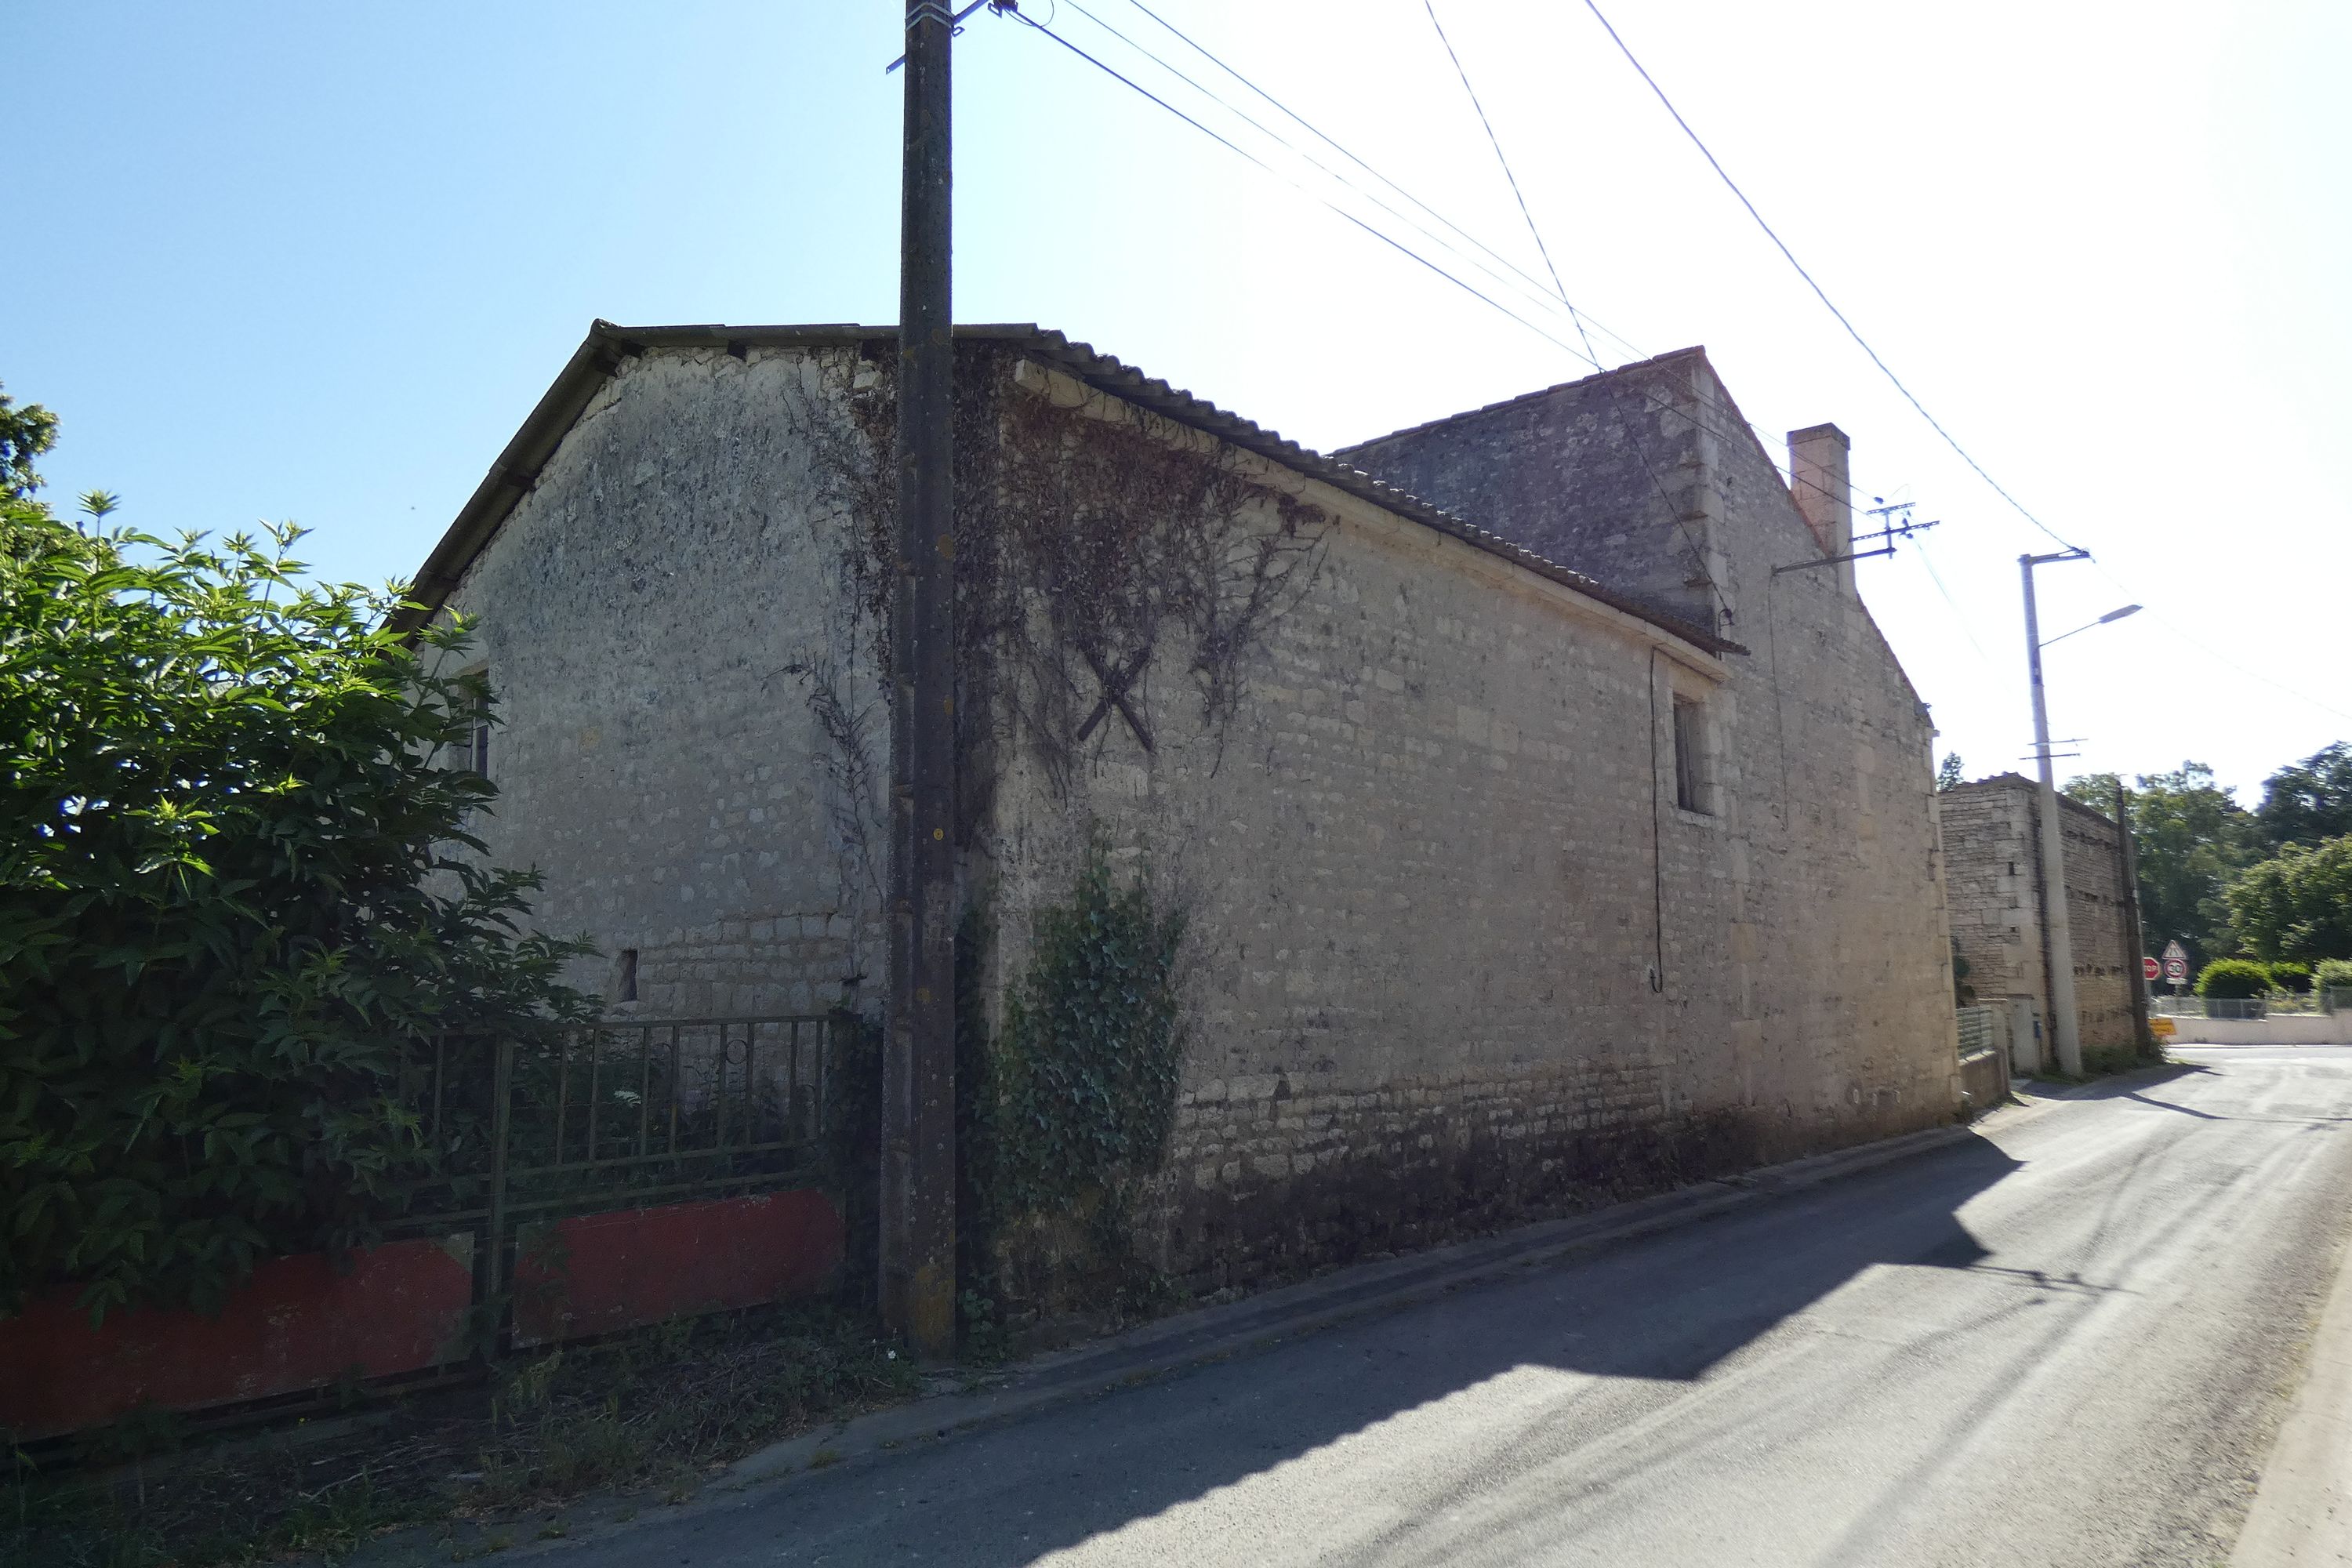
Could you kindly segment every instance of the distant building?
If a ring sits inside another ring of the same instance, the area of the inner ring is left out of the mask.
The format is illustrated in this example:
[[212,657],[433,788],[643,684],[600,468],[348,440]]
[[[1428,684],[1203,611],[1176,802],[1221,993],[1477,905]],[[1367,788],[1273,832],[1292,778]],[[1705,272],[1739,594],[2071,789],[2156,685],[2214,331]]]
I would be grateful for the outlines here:
[[[2012,1039],[2013,1066],[2025,1071],[2054,1064],[2050,1006],[2050,962],[2039,851],[2040,813],[2036,783],[2011,772],[1956,786],[1940,795],[1948,910],[1955,952],[1968,964],[1965,984],[1983,1004],[2024,998],[2034,1024],[2031,1033]],[[2113,819],[2061,795],[2063,861],[2079,1036],[2086,1064],[2134,1055],[2138,1051],[2134,990],[2142,984],[2133,894],[2126,875],[2120,832]]]
[[[1187,916],[1183,1053],[1164,1157],[1136,1207],[1136,1246],[1159,1269],[1203,1288],[1411,1246],[1615,1195],[1949,1121],[1960,1102],[1927,712],[1853,588],[1844,436],[1826,425],[1791,437],[1794,495],[1698,350],[1687,350],[1323,457],[1052,332],[1014,326],[959,330],[957,448],[962,881],[995,934],[972,1003],[992,1021],[1030,956],[1034,914],[1067,900],[1090,840],[1153,875]],[[603,949],[580,974],[625,1016],[877,1010],[885,965],[893,331],[859,327],[625,329],[599,323],[418,575],[425,605],[479,616],[478,655],[500,700],[492,853],[546,874],[539,921]]]

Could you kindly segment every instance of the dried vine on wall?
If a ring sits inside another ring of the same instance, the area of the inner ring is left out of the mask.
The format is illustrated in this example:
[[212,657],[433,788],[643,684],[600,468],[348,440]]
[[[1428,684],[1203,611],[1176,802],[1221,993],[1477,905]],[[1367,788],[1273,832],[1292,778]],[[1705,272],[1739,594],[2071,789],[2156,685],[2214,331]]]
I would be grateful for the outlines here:
[[[1311,582],[1328,518],[1320,509],[1244,472],[1244,456],[1113,398],[1085,410],[1013,385],[1018,351],[973,345],[959,353],[955,418],[960,749],[983,789],[994,745],[1014,738],[1041,756],[1056,788],[1067,789],[1078,762],[1121,728],[1148,752],[1158,748],[1152,675],[1172,665],[1192,677],[1192,704],[1203,728],[1221,738],[1242,697],[1247,659],[1272,623]],[[795,409],[827,511],[840,521],[840,583],[882,668],[888,668],[897,576],[894,372],[886,351],[822,362],[834,418]],[[975,792],[961,814],[969,830],[985,796]]]
[[1157,750],[1151,675],[1171,664],[1191,675],[1192,702],[1203,729],[1221,738],[1242,697],[1247,658],[1272,623],[1311,582],[1328,518],[1318,508],[1246,475],[1234,447],[1185,437],[1136,406],[1110,399],[1100,415],[1031,394],[1005,400],[1002,457],[995,478],[997,580],[1012,591],[999,595],[987,622],[1003,658],[1018,662],[1003,691],[1056,782],[1066,784],[1072,764],[1117,722],[1148,752]]

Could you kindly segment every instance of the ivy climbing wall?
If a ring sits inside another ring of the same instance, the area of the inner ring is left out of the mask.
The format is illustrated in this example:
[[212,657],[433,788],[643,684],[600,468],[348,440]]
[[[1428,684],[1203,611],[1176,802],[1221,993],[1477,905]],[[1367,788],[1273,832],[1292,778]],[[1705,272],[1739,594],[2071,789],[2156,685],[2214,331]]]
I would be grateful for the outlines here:
[[[1142,723],[1101,731],[1076,766],[1008,744],[989,840],[999,978],[1017,984],[1028,921],[1059,904],[1090,831],[1189,922],[1182,966],[1187,1045],[1163,1165],[1134,1208],[1135,1243],[1161,1272],[1197,1289],[1242,1284],[1936,1122],[1953,1114],[1958,1090],[1925,713],[1861,606],[1825,572],[1776,582],[1769,567],[1819,552],[1759,448],[1710,438],[1653,424],[1651,461],[1672,480],[1749,648],[1723,655],[1328,486],[1245,463],[1242,471],[1288,489],[1321,519],[1315,559],[1226,677],[1239,695],[1223,715],[1203,716],[1184,649],[1150,662],[1136,693]],[[1031,374],[1025,390],[1119,426],[1131,416],[1067,377]],[[1659,397],[1729,404],[1702,357],[1660,367]],[[1683,742],[1704,751],[1678,784],[1676,702]]]
[[[959,353],[960,843],[969,909],[962,1017],[968,1274],[1017,1315],[1087,1309],[1112,1294],[1238,1285],[1937,1121],[1958,1105],[1951,994],[1925,712],[1860,604],[1832,572],[1771,573],[1819,549],[1702,354],[1640,366],[1642,405],[1693,416],[1601,417],[1587,386],[1563,420],[1433,426],[1432,484],[1532,454],[1548,505],[1575,509],[1580,474],[1618,499],[1637,475],[1656,490],[1657,561],[1622,595],[1585,587],[1057,342],[992,331]],[[851,329],[679,329],[631,341],[468,566],[450,607],[476,613],[508,726],[493,748],[498,856],[547,872],[541,919],[604,950],[590,980],[625,1014],[879,1008],[891,343]],[[1640,432],[1636,460],[1574,449]]]

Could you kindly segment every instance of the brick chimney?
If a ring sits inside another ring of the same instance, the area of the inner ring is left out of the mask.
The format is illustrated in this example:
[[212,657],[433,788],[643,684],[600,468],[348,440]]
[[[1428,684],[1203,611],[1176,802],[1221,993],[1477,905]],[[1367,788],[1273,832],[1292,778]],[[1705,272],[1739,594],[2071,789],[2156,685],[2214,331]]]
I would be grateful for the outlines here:
[[[1833,424],[1823,424],[1788,434],[1792,492],[1798,508],[1824,555],[1836,556],[1853,552],[1853,510],[1848,471],[1849,437]],[[1854,585],[1853,563],[1847,562],[1832,569],[1843,590],[1852,592]]]

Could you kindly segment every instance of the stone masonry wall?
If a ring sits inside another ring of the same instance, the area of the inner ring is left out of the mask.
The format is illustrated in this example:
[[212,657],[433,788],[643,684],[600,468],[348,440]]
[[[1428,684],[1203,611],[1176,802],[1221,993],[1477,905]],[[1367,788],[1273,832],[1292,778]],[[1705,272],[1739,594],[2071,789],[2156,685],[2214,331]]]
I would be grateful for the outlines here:
[[[1699,439],[1689,421],[1659,466],[1725,546],[1715,570],[1755,650],[1720,659],[1476,551],[1313,483],[1298,492],[1335,518],[1315,582],[1254,653],[1241,709],[1222,734],[1192,721],[1183,668],[1155,664],[1146,691],[1155,750],[1107,725],[1067,797],[1014,750],[1001,784],[989,876],[997,891],[996,984],[1019,970],[1031,911],[1065,897],[1088,824],[1103,824],[1192,914],[1189,1054],[1150,1246],[1161,1268],[1198,1284],[1236,1283],[1942,1121],[1958,1104],[1957,1056],[1925,713],[1857,601],[1822,582],[1775,585],[1769,566],[1817,548],[1759,449]],[[1705,810],[1675,802],[1673,701],[1700,703]],[[1657,368],[1659,395],[1729,405],[1702,360],[1685,356]]]
[[[1980,997],[2029,996],[2047,1029],[2049,1010],[2045,940],[2042,930],[2037,785],[2019,774],[2010,773],[1959,785],[1941,795],[1951,927],[1958,950],[1972,966],[1969,981]],[[2126,950],[2126,906],[2119,832],[2111,820],[2062,795],[2060,800],[2079,1036],[2086,1055],[2128,1055],[2137,1051],[2131,987],[2140,983]]]
[[[719,350],[648,353],[627,361],[594,400],[466,577],[450,608],[481,616],[475,658],[486,664],[502,712],[489,770],[502,795],[482,834],[501,863],[541,868],[548,879],[535,912],[542,930],[587,935],[601,951],[572,975],[622,1017],[803,1013],[880,993],[887,727],[871,649],[837,581],[845,521],[825,497],[832,484],[809,437],[809,419],[835,417],[838,387],[862,373],[854,350],[827,357],[756,351],[740,359]],[[859,735],[863,763],[851,767],[812,700],[824,690]],[[635,952],[636,999],[622,996],[622,954]]]
[[1422,499],[1433,500],[1547,557],[1707,630],[1716,627],[1718,606],[1706,583],[1716,542],[1709,535],[1713,514],[1687,502],[1694,436],[1687,398],[1662,391],[1654,375],[1676,356],[1517,398],[1341,450],[1337,456]]
[[[1140,1217],[1150,1260],[1196,1285],[1241,1282],[1940,1121],[1958,1104],[1947,940],[1925,713],[1860,604],[1822,573],[1769,574],[1817,547],[1702,356],[1653,362],[1633,408],[1665,405],[1643,449],[1673,508],[1708,545],[1708,588],[1748,652],[1718,657],[1475,548],[1252,457],[1244,463],[1331,518],[1316,569],[1242,660],[1243,697],[1226,722],[1203,725],[1193,669],[1171,648],[1135,689],[1157,744],[1118,721],[1098,725],[1066,776],[1008,738],[966,876],[994,908],[984,1005],[995,1016],[1038,909],[1066,899],[1094,826],[1192,915],[1184,983],[1187,1045],[1171,1150]],[[579,973],[623,1016],[797,1011],[878,1002],[886,723],[870,637],[840,568],[851,552],[819,432],[840,428],[845,388],[873,371],[857,349],[651,350],[623,363],[468,571],[451,607],[481,615],[480,649],[504,708],[490,769],[503,795],[485,834],[500,861],[543,868],[542,926],[591,936],[603,954]],[[1700,810],[1676,804],[1675,699],[1697,703]],[[1081,397],[1076,383],[1029,363],[1013,395]],[[636,952],[637,1001],[617,994],[623,952]]]

